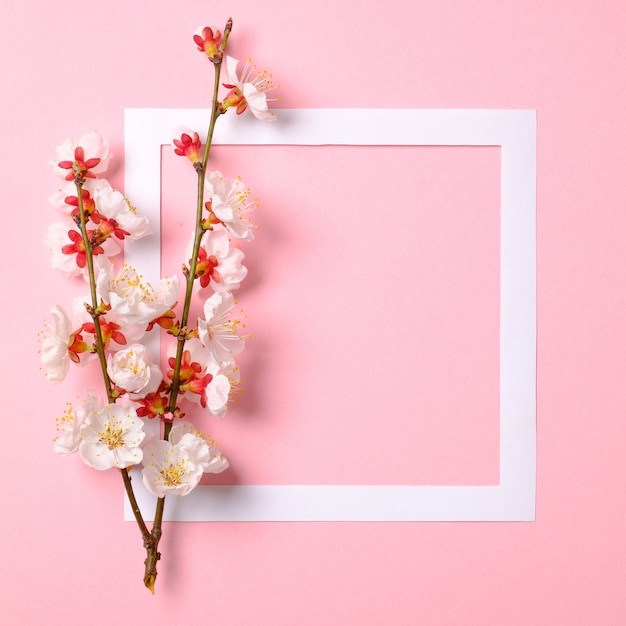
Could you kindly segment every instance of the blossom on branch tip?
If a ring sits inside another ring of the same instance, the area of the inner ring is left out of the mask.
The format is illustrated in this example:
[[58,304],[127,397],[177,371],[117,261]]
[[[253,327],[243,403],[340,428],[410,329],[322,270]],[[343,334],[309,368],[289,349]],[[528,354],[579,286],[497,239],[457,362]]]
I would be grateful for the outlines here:
[[201,142],[197,132],[186,129],[180,134],[180,139],[173,139],[173,143],[175,147],[174,151],[177,155],[186,157],[194,163],[198,163],[202,161],[201,154]]
[[98,470],[104,470],[116,467],[121,469],[140,463],[143,457],[143,452],[140,446],[145,437],[143,421],[138,417],[133,407],[109,404],[101,410],[93,410],[88,413],[80,430],[82,439],[79,445],[79,453],[83,461],[88,465]]
[[221,59],[222,53],[220,48],[222,41],[222,36],[220,31],[213,27],[205,27],[200,29],[194,34],[193,39],[199,52],[204,52],[211,61],[218,59]]
[[229,82],[223,85],[230,90],[226,97],[221,104],[221,111],[225,112],[228,108],[235,107],[237,114],[242,114],[248,107],[256,118],[262,121],[274,121],[277,117],[269,112],[266,92],[274,88],[271,75],[264,70],[258,73],[255,65],[252,65],[250,60],[246,63],[240,77],[237,74],[237,65],[239,61],[227,55],[226,60],[226,68]]
[[95,174],[100,174],[106,171],[111,156],[108,143],[97,131],[83,135],[75,144],[70,138],[56,148],[57,160],[49,162],[57,174],[68,180],[75,180],[81,183],[88,178],[95,178]]

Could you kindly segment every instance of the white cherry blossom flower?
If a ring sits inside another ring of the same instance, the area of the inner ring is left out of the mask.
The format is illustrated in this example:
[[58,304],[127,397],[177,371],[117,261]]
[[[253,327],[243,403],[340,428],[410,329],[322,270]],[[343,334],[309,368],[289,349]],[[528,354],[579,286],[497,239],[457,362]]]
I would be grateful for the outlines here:
[[107,170],[109,161],[112,156],[109,151],[109,142],[96,132],[92,132],[84,135],[76,142],[68,139],[56,148],[57,159],[49,162],[53,169],[59,176],[65,178],[68,172],[67,168],[58,167],[60,162],[74,162],[77,148],[82,148],[84,161],[89,161],[96,158],[100,162],[88,169],[94,174],[101,174]]
[[[67,181],[60,187],[48,196],[48,201],[53,208],[62,213],[69,216],[78,215],[78,198],[76,184],[72,181]],[[95,206],[92,196],[94,190],[103,186],[111,186],[105,179],[95,179],[87,178],[82,186],[82,195],[83,205],[87,215],[91,214]]]
[[207,371],[212,377],[211,384],[207,385],[205,389],[205,401],[207,410],[214,416],[220,418],[225,416],[227,411],[227,407],[231,392],[231,383],[229,378],[225,374],[223,368],[211,359],[207,367]]
[[[223,372],[222,368],[212,357],[210,352],[195,338],[191,338],[185,344],[180,373],[180,390],[185,398],[195,403],[199,403],[213,415],[217,417],[224,417],[226,411],[231,389],[230,379]],[[173,369],[175,362],[176,342],[170,344],[167,353],[169,366]],[[172,378],[173,370],[169,369],[168,378]]]
[[[229,380],[229,395],[228,402],[232,401],[234,396],[235,396],[241,391],[240,376],[240,369],[236,363],[233,361],[222,366],[221,373]],[[224,415],[226,411],[226,407],[224,407]]]
[[232,318],[231,314],[235,305],[234,298],[231,292],[221,293],[217,292],[205,301],[204,310],[205,319],[198,319],[198,331],[200,341],[210,352],[215,361],[220,364],[234,362],[234,357],[244,349],[245,338],[237,333],[237,327],[241,324],[240,320]]
[[70,215],[76,207],[67,203],[66,199],[70,197],[76,197],[77,193],[75,183],[71,181],[66,181],[64,185],[48,196],[48,201],[52,206],[54,208],[64,214]]
[[203,466],[192,461],[186,449],[179,445],[174,445],[168,441],[159,439],[146,444],[144,451],[144,467],[142,473],[144,485],[148,491],[158,497],[173,495],[185,496],[198,484],[203,473]]
[[220,473],[230,466],[213,441],[207,438],[188,422],[182,421],[172,427],[168,441],[155,440],[144,446],[144,457],[143,482],[147,489],[156,496],[177,495],[184,496],[197,486],[203,473]]
[[105,259],[99,260],[99,271],[97,279],[97,289],[98,295],[106,304],[110,304],[112,310],[129,325],[145,327],[168,311],[176,302],[179,296],[179,281],[177,276],[164,278],[159,281],[156,290],[130,265],[123,265],[117,275],[113,277],[113,268],[111,263]]
[[88,390],[86,398],[76,410],[71,403],[67,403],[67,408],[62,417],[57,420],[57,429],[61,434],[56,437],[54,443],[54,451],[64,456],[76,452],[82,439],[80,432],[81,427],[88,413],[92,411],[96,411],[100,408],[100,404],[93,390]]
[[76,363],[84,362],[92,357],[89,346],[84,342],[80,330],[72,331],[71,321],[63,308],[57,305],[51,308],[53,324],[47,324],[40,350],[40,359],[47,379],[55,383],[64,380],[69,369],[70,360]]
[[107,370],[112,381],[120,388],[132,394],[139,394],[147,388],[156,389],[162,380],[162,375],[158,366],[152,362],[152,356],[148,349],[142,344],[136,343],[114,353],[108,355]]
[[200,284],[202,288],[209,286],[216,292],[225,292],[237,289],[247,274],[247,268],[241,264],[245,256],[241,250],[230,247],[228,233],[224,230],[211,230],[204,233],[201,244],[196,269],[196,275],[200,280]]
[[[163,379],[163,375],[161,369],[155,362],[150,365],[150,377],[148,382],[144,388],[140,392],[136,393],[129,392],[128,395],[131,400],[138,401],[144,399],[150,394],[155,394],[160,388]],[[137,414],[141,416],[141,413]]]
[[224,85],[231,90],[225,99],[222,105],[225,109],[235,105],[238,114],[243,113],[248,107],[256,118],[265,121],[274,121],[277,117],[269,112],[266,92],[273,88],[271,75],[264,71],[257,73],[256,66],[251,64],[250,59],[245,65],[240,78],[237,74],[237,66],[239,61],[232,57],[226,56],[226,67],[229,83]]
[[[130,345],[140,342],[146,331],[145,326],[128,324],[125,318],[117,314],[116,310],[109,310],[98,318],[105,351],[115,351],[127,348]],[[73,302],[73,310],[76,317],[82,321],[81,332],[92,345],[95,341],[96,331],[94,322],[85,305],[90,303],[90,297],[86,294],[76,297]]]
[[143,457],[141,444],[145,436],[143,421],[137,415],[133,407],[114,404],[109,404],[101,410],[93,410],[88,413],[80,430],[82,439],[79,445],[79,453],[83,461],[92,468],[99,470],[104,470],[112,468],[125,468],[140,463]]
[[249,241],[253,239],[252,229],[254,228],[246,214],[255,209],[257,205],[256,200],[250,200],[250,191],[239,178],[233,179],[226,178],[218,171],[212,171],[207,173],[205,184],[205,198],[211,201],[211,211],[228,230],[235,237]]
[[172,427],[169,437],[169,441],[174,445],[179,445],[185,449],[192,463],[201,465],[204,473],[221,473],[229,467],[228,461],[221,453],[212,439],[208,438],[195,428],[190,422],[185,421],[181,421]]
[[54,306],[51,310],[53,321],[53,325],[47,325],[47,334],[44,339],[40,351],[40,356],[42,365],[45,371],[46,377],[53,382],[59,382],[65,379],[68,371],[70,358],[69,353],[69,347],[72,342],[72,333],[71,322],[64,309],[60,306]]
[[[80,276],[87,277],[87,266],[85,252],[83,247],[81,234],[73,224],[59,222],[55,222],[49,225],[44,243],[49,249],[52,255],[51,262],[54,269],[62,271],[72,276]],[[120,248],[113,238],[109,238],[93,250],[95,256],[113,257],[120,252]]]
[[79,276],[87,272],[86,266],[82,267],[77,266],[75,255],[67,254],[63,252],[64,247],[71,243],[67,233],[71,228],[68,224],[61,222],[53,222],[48,227],[47,235],[43,242],[48,248],[52,255],[51,261],[53,269],[59,270],[64,272],[71,276]]
[[113,229],[113,234],[120,239],[127,237],[132,240],[141,238],[151,233],[152,231],[146,216],[138,216],[135,210],[129,203],[122,193],[112,188],[106,180],[102,179],[99,184],[93,192],[93,197],[98,214],[106,219]]

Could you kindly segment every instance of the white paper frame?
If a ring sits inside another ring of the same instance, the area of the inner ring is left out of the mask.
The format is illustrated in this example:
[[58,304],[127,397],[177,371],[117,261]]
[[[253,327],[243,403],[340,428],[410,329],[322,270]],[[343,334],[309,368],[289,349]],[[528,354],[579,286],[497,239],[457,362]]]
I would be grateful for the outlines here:
[[[500,436],[500,483],[494,486],[282,485],[199,486],[187,496],[167,498],[164,520],[173,521],[532,521],[535,517],[536,465],[536,111],[523,110],[301,109],[276,110],[278,121],[271,124],[261,123],[249,116],[226,116],[218,122],[213,143],[248,145],[342,145],[493,146],[501,147]],[[197,129],[206,128],[209,111],[192,109],[126,109],[125,114],[125,192],[148,215],[156,236],[127,245],[126,259],[151,280],[157,280],[160,263],[160,203],[161,145],[171,144],[173,129],[182,126]],[[149,521],[156,500],[143,488],[140,473],[135,469],[133,483],[139,503]],[[134,520],[130,505],[125,500],[125,520]]]

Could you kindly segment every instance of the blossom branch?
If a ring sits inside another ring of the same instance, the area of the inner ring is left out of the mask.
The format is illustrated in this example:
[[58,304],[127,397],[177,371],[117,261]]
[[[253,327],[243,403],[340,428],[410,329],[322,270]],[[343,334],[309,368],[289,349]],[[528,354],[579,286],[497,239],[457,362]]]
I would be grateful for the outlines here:
[[[180,370],[186,337],[186,332],[194,283],[196,278],[196,273],[198,258],[202,237],[205,231],[202,225],[203,221],[204,192],[206,175],[206,168],[212,144],[214,131],[217,120],[221,113],[218,100],[222,59],[232,27],[232,19],[229,19],[225,30],[223,43],[220,47],[221,55],[213,61],[215,67],[211,117],[206,140],[202,163],[196,164],[196,168],[198,180],[197,187],[196,217],[194,235],[193,249],[189,268],[186,274],[186,288],[182,314],[180,322],[180,327],[182,331],[178,336],[178,342],[173,373],[169,410],[172,414],[175,409],[179,391],[180,377]],[[169,421],[165,426],[164,439],[168,436],[171,425]]]
[[[96,348],[109,404],[115,404],[116,398],[108,372],[105,352],[105,348],[100,321],[100,317],[93,258],[93,245],[89,236],[86,224],[87,220],[82,193],[83,185],[81,180],[77,178],[75,184],[77,190],[79,226],[82,237],[85,252],[91,303],[87,308],[92,318],[95,330]],[[136,500],[129,473],[127,468],[120,468],[125,488],[131,507],[145,544],[152,540],[152,536],[146,525]]]
[[[217,120],[222,112],[219,105],[218,98],[222,61],[229,36],[232,30],[232,18],[226,24],[223,40],[218,52],[213,59],[214,69],[214,79],[211,116],[204,151],[202,163],[196,163],[197,179],[197,196],[195,225],[193,247],[190,265],[186,274],[186,286],[183,310],[181,315],[175,360],[173,371],[168,412],[173,414],[176,409],[176,405],[180,388],[180,373],[185,343],[187,339],[187,328],[194,283],[196,278],[199,251],[204,231],[203,222],[204,193],[206,174],[206,169],[212,144],[214,131]],[[158,546],[162,533],[162,524],[165,502],[165,495],[157,499],[154,519],[151,535],[151,540],[145,542],[147,553],[145,564],[144,584],[154,593],[154,586],[157,574],[157,562],[160,557]],[[167,421],[164,426],[163,439],[168,440],[172,425],[171,421]]]
[[130,505],[145,542],[151,539],[151,534],[144,520],[137,502],[132,485],[132,480],[127,467],[120,470],[129,499]]
[[[82,302],[92,321],[83,320],[77,329],[60,305],[52,307],[53,323],[48,325],[40,350],[46,376],[53,382],[64,380],[71,363],[79,364],[98,359],[106,392],[106,403],[92,390],[88,390],[84,402],[75,411],[72,405],[57,422],[56,452],[63,455],[78,452],[84,463],[97,470],[119,469],[146,550],[144,584],[154,594],[166,495],[185,496],[198,485],[203,474],[223,472],[230,465],[213,440],[182,419],[185,402],[197,402],[213,416],[224,417],[232,394],[239,390],[239,369],[234,358],[242,351],[245,339],[236,328],[242,322],[231,315],[235,303],[232,292],[245,277],[244,254],[230,239],[251,240],[253,226],[246,214],[257,205],[240,179],[227,179],[220,172],[207,170],[217,119],[232,107],[238,116],[248,109],[258,120],[273,121],[276,117],[268,111],[266,91],[271,88],[271,76],[247,65],[239,76],[236,60],[225,54],[232,27],[230,18],[222,34],[214,27],[205,27],[192,37],[199,51],[208,57],[214,72],[212,104],[204,148],[197,132],[189,131],[174,139],[175,153],[191,160],[197,175],[196,217],[191,246],[182,268],[186,283],[181,295],[179,276],[162,278],[156,289],[128,264],[114,273],[112,259],[121,250],[117,242],[143,237],[151,232],[147,219],[137,214],[132,204],[101,175],[111,158],[108,142],[95,132],[83,135],[76,144],[70,138],[57,148],[57,159],[49,163],[67,183],[48,200],[74,221],[70,229],[63,223],[51,223],[45,243],[52,253],[52,266],[74,276],[83,276],[89,284],[89,293]],[[150,528],[145,522],[134,492],[129,468],[142,465],[143,486],[157,498],[154,520]],[[175,338],[167,350],[167,371],[141,338],[157,325]],[[210,287],[214,294],[205,300],[203,317],[192,320],[191,303],[196,291]],[[161,437],[146,437],[145,418],[163,421]],[[229,93],[218,101],[223,64]],[[174,310],[180,301],[182,309],[179,317]]]

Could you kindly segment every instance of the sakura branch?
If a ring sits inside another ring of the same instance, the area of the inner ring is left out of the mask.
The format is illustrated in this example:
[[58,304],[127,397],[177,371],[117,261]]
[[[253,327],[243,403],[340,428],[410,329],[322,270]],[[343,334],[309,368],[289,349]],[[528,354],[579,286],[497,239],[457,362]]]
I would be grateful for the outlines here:
[[[146,550],[144,585],[154,593],[165,503],[167,496],[185,496],[197,486],[203,474],[221,473],[230,466],[215,442],[182,417],[187,413],[197,412],[220,418],[226,415],[233,394],[239,389],[240,374],[236,359],[247,341],[236,313],[233,293],[248,274],[239,244],[254,240],[249,214],[256,206],[243,182],[207,169],[216,121],[232,107],[238,116],[248,109],[258,119],[271,122],[276,118],[268,109],[267,91],[272,87],[271,77],[247,64],[240,76],[237,72],[238,61],[225,55],[232,24],[229,19],[223,33],[212,27],[203,28],[192,37],[198,49],[210,62],[214,70],[213,93],[205,144],[196,130],[186,130],[173,139],[174,153],[189,160],[197,174],[197,197],[194,229],[184,259],[182,276],[163,277],[155,286],[144,280],[137,269],[117,261],[125,242],[151,235],[150,226],[130,202],[103,177],[111,157],[108,142],[97,133],[86,134],[76,142],[65,140],[50,165],[65,182],[48,200],[61,214],[61,220],[50,225],[45,242],[51,252],[53,268],[85,281],[87,293],[77,299],[69,314],[61,305],[54,305],[40,348],[42,367],[49,381],[57,383],[64,380],[73,366],[99,368],[103,386],[102,392],[87,388],[83,402],[75,408],[70,402],[57,422],[58,433],[53,449],[62,456],[77,452],[84,463],[97,470],[119,470]],[[157,498],[153,526],[149,527],[135,497],[129,468],[141,465],[143,484]],[[165,364],[152,352],[146,339],[156,332],[169,339]],[[148,420],[160,420],[160,437],[150,436],[145,426]],[[203,318],[191,317],[193,298],[203,301]],[[220,74],[224,63],[228,77],[223,84]],[[220,100],[221,87],[228,90]]]

